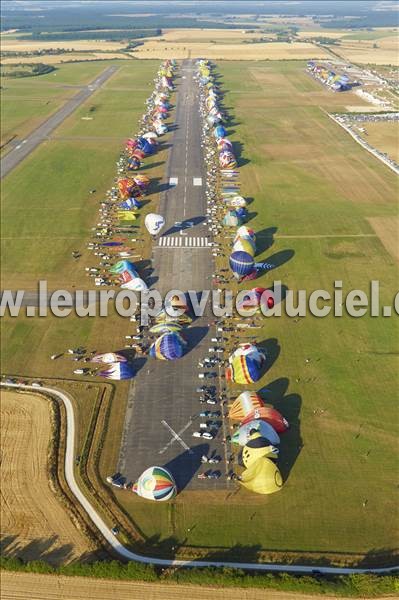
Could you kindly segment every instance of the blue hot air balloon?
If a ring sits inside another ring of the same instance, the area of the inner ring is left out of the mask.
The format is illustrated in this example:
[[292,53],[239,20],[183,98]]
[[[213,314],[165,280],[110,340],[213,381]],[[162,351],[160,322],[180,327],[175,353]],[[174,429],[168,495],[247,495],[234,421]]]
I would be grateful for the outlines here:
[[227,136],[227,132],[225,128],[221,125],[219,125],[215,128],[214,133],[215,137],[218,138],[223,138]]
[[185,340],[177,333],[172,332],[170,333],[166,333],[162,335],[154,342],[150,348],[149,353],[151,357],[163,360],[175,360],[181,358],[184,353],[184,347],[186,344]]
[[244,251],[234,251],[230,256],[229,263],[232,270],[234,274],[237,278],[240,278],[250,274],[254,268],[254,258],[248,253]]

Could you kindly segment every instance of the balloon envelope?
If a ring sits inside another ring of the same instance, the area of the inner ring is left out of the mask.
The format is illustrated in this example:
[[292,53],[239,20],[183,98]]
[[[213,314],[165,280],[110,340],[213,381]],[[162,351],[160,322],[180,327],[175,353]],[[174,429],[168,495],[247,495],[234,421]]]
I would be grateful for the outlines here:
[[282,488],[283,482],[280,472],[274,462],[267,458],[263,457],[254,462],[252,465],[243,472],[239,480],[242,485],[251,491],[261,494],[270,494],[278,491]]
[[150,346],[149,354],[151,357],[163,360],[175,360],[181,358],[184,353],[184,347],[186,343],[178,333],[172,332],[163,334]]
[[269,441],[269,443],[275,445],[280,443],[280,439],[278,434],[270,424],[259,419],[248,422],[240,427],[234,434],[232,437],[232,442],[237,443],[242,446],[246,445],[250,437],[254,432],[258,432],[261,436]]
[[145,470],[135,483],[132,488],[135,493],[144,498],[155,501],[165,501],[169,500],[175,496],[177,492],[176,484],[172,475],[167,469],[158,466],[154,466]]
[[230,256],[229,261],[230,267],[233,272],[236,276],[241,277],[247,275],[253,271],[254,267],[254,259],[252,255],[247,252],[241,251],[234,251]]
[[229,419],[237,421],[241,421],[249,414],[256,409],[264,406],[264,403],[260,396],[255,392],[246,391],[241,393],[233,403],[229,411]]
[[106,363],[126,362],[127,360],[125,357],[117,353],[109,352],[108,353],[96,354],[91,360],[91,362],[102,363]]
[[110,368],[101,372],[97,374],[108,379],[119,380],[129,379],[134,377],[135,373],[133,366],[129,363],[123,363],[117,362],[119,363],[111,363]]
[[271,425],[278,433],[282,433],[288,429],[289,425],[286,419],[281,415],[279,411],[269,406],[264,406],[262,407],[257,407],[253,410],[247,414],[243,420],[243,424],[251,422],[255,419],[256,420],[262,420]]
[[165,224],[165,220],[163,216],[155,213],[151,213],[145,216],[145,225],[147,229],[151,235],[155,235],[159,233]]

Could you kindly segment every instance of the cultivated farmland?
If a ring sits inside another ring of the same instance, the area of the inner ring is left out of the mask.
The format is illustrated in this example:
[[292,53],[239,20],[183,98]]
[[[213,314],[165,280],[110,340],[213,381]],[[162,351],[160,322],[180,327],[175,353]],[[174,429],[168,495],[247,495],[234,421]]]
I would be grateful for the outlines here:
[[48,400],[40,396],[19,394],[15,392],[3,392],[1,400],[1,427],[2,449],[1,472],[1,520],[2,524],[1,541],[4,554],[8,556],[17,556],[26,560],[42,559],[53,564],[63,564],[81,558],[92,550],[90,543],[72,521],[69,513],[56,497],[49,480],[48,450],[52,434],[51,421],[51,406]]

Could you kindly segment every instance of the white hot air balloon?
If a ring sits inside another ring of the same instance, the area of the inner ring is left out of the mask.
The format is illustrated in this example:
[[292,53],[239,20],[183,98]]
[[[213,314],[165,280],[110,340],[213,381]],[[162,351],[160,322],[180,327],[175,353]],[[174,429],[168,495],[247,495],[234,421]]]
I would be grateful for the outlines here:
[[165,220],[163,216],[155,213],[149,213],[145,218],[145,225],[149,233],[154,236],[159,233],[165,224]]

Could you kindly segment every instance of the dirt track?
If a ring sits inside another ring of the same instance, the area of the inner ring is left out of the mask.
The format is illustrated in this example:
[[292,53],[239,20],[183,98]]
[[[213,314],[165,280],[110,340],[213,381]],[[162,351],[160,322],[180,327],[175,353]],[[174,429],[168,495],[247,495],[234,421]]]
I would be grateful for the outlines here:
[[[317,600],[318,596],[300,595],[295,593],[275,592],[268,590],[200,587],[199,586],[150,584],[122,581],[101,580],[88,578],[68,577],[22,573],[1,572],[1,600],[64,600],[108,600],[112,597],[116,600],[184,600],[188,598],[194,600]],[[335,596],[322,596],[323,600],[336,600]]]
[[5,554],[9,556],[19,556],[27,560],[42,559],[55,564],[69,562],[89,551],[88,543],[71,521],[69,516],[50,489],[46,468],[47,456],[51,432],[50,409],[49,402],[39,396],[23,395],[12,392],[2,392],[1,411],[1,536]]

